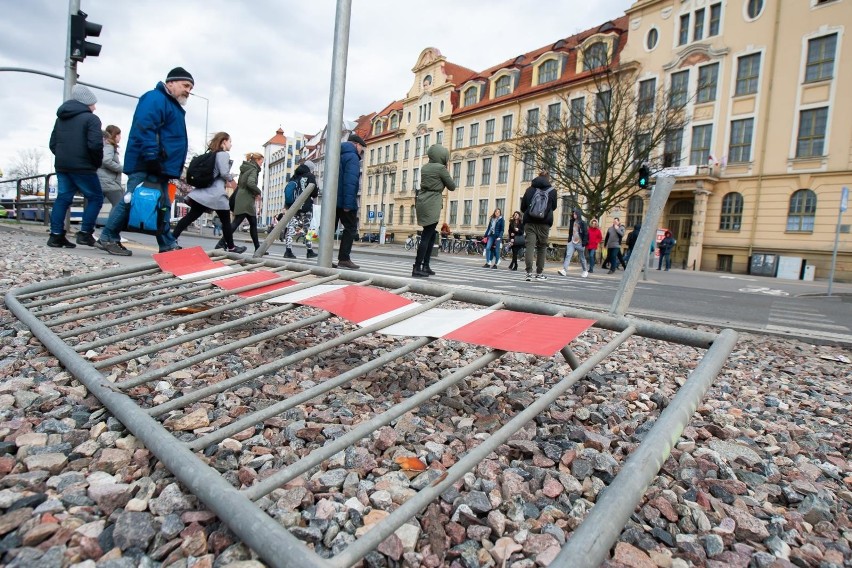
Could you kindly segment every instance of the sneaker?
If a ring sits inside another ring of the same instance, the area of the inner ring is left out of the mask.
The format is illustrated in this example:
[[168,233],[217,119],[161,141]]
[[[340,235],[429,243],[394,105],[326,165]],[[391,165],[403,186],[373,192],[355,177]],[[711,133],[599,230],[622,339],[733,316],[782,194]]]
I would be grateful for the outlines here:
[[317,258],[318,256],[318,254],[312,250],[308,248],[307,253],[307,258]]
[[544,281],[548,280],[548,277],[542,273],[540,273],[535,276],[536,280],[540,281]]
[[95,240],[91,232],[87,233],[81,231],[76,234],[76,243],[82,245],[93,247],[95,244]]
[[563,269],[559,269],[558,272],[559,275],[563,276],[567,276],[567,272]]
[[215,245],[214,249],[224,249],[226,248],[224,243],[220,241]]
[[51,233],[47,242],[47,246],[54,248],[76,248],[76,245],[67,240],[64,233],[56,235]]
[[117,242],[105,242],[101,240],[97,240],[94,246],[99,249],[109,253],[110,254],[120,256],[131,256],[133,251],[127,250],[124,246]]
[[588,271],[583,271],[581,275],[582,278],[584,278],[588,277],[589,273]]
[[339,260],[337,265],[341,268],[344,268],[356,270],[360,268],[361,267],[350,260]]
[[495,264],[491,266],[492,269],[496,269],[498,268],[497,265],[498,264]]
[[532,281],[533,279],[533,275],[531,272],[527,272],[526,275],[526,281]]
[[283,256],[284,258],[293,259],[297,258],[291,249],[287,248]]
[[161,253],[170,252],[180,250],[182,250],[182,247],[177,244],[175,244],[169,248],[164,249],[159,251]]
[[483,266],[483,268],[489,268],[491,267],[489,263],[485,263]]
[[235,246],[225,250],[231,253],[241,254],[245,252],[248,248],[244,246]]

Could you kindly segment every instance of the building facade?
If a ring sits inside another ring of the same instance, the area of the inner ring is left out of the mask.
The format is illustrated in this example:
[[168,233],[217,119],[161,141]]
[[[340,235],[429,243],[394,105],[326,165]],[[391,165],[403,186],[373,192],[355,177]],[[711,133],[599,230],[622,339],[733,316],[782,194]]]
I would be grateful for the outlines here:
[[283,129],[279,128],[274,136],[264,144],[263,193],[263,197],[259,215],[259,224],[264,225],[269,225],[273,217],[284,211],[284,189],[299,164],[301,154],[307,140],[307,136],[297,132],[288,138],[284,133]]

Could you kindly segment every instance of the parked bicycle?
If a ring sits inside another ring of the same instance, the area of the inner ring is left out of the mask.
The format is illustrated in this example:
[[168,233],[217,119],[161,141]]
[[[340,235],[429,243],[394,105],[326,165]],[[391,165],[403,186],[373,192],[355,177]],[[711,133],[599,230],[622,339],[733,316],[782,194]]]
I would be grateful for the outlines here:
[[412,248],[417,249],[419,246],[421,239],[420,234],[415,235],[411,234],[413,235],[409,235],[404,246],[406,250],[411,250]]

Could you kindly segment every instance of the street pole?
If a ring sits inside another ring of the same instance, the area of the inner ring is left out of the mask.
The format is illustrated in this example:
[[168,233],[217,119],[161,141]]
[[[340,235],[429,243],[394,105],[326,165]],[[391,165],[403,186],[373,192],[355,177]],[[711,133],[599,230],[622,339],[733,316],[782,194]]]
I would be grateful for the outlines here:
[[383,172],[382,181],[382,189],[381,200],[380,213],[379,244],[382,245],[385,243],[385,215],[384,204],[387,181],[387,173]]
[[835,272],[837,255],[838,251],[840,230],[842,218],[842,214],[846,211],[848,204],[848,199],[849,191],[847,186],[842,187],[841,199],[838,214],[838,218],[836,226],[835,239],[833,250],[831,266],[829,280],[827,296],[831,296],[834,276]]
[[209,115],[209,99],[203,96],[191,92],[190,95],[200,98],[204,100],[206,104],[205,115],[205,125],[204,134],[202,138],[202,146],[206,147],[207,142],[207,138],[209,135],[208,123]]
[[77,76],[76,68],[77,64],[71,57],[71,16],[77,14],[80,9],[80,0],[69,0],[69,5],[67,29],[65,68],[63,95],[63,102],[71,99],[73,86],[76,84]]

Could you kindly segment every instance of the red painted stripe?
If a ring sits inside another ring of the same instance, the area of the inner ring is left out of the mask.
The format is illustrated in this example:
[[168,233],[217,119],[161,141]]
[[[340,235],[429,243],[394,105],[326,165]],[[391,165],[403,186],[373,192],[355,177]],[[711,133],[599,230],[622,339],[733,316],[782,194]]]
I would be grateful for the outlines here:
[[[214,281],[213,284],[225,290],[233,290],[245,286],[259,283],[281,277],[280,275],[269,271],[261,270],[252,272]],[[241,297],[250,297],[289,287],[298,283],[291,280],[276,283],[236,294]]]
[[363,286],[347,286],[340,289],[300,301],[299,303],[323,309],[357,323],[413,303],[407,299],[380,289]]
[[549,357],[554,355],[581,333],[594,324],[594,320],[557,317],[531,314],[504,310],[499,310],[443,336],[443,338],[515,352],[520,352]]
[[219,261],[212,261],[200,246],[175,251],[152,254],[152,257],[163,272],[168,272],[176,276],[181,276],[227,266]]

